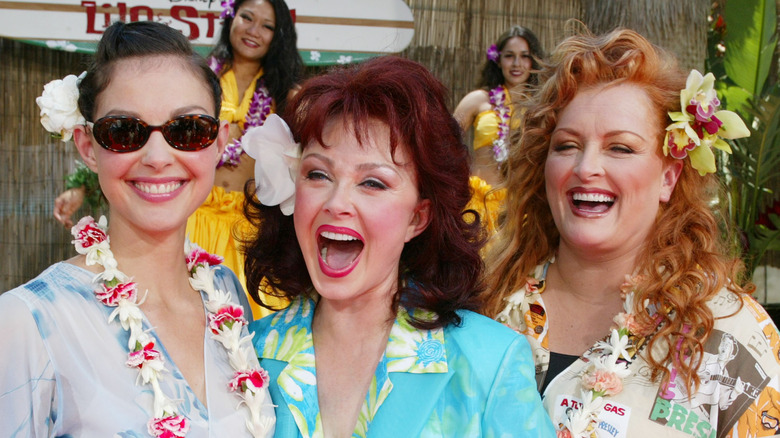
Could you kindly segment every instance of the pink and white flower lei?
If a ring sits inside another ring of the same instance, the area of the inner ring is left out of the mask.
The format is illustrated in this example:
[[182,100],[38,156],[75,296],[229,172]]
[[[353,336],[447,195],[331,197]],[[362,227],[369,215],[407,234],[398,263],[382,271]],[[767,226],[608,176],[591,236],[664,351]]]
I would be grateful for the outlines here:
[[583,405],[579,408],[571,411],[554,423],[561,425],[557,432],[557,438],[595,438],[598,417],[607,397],[619,394],[623,389],[623,382],[631,373],[630,366],[644,342],[645,338],[651,334],[656,326],[643,326],[636,323],[633,313],[634,305],[634,287],[637,281],[636,277],[626,276],[626,281],[621,288],[624,310],[613,318],[614,324],[610,335],[586,352],[582,357],[591,363],[581,376],[582,396]]
[[507,91],[503,84],[489,91],[489,100],[498,118],[498,135],[492,146],[495,160],[500,164],[508,158],[508,150],[507,145],[509,133],[509,123],[511,116],[510,109],[507,103]]
[[[146,425],[150,436],[166,438],[185,437],[190,427],[189,419],[178,413],[178,401],[170,398],[162,391],[159,381],[166,370],[163,357],[157,346],[157,340],[147,331],[143,330],[143,314],[139,307],[144,298],[139,299],[136,286],[132,279],[117,269],[117,262],[110,249],[107,222],[103,215],[97,223],[91,216],[83,217],[72,229],[73,242],[78,253],[86,256],[86,265],[102,265],[105,270],[93,279],[96,298],[107,306],[116,308],[108,318],[109,325],[117,318],[123,329],[130,333],[126,366],[138,368],[137,384],[150,384],[154,392],[153,416]],[[268,373],[260,367],[251,367],[250,358],[254,353],[251,343],[252,335],[241,337],[241,328],[248,323],[243,315],[243,309],[232,304],[230,293],[215,289],[211,265],[222,263],[222,258],[208,253],[187,240],[185,244],[185,259],[191,276],[190,283],[194,289],[203,291],[208,296],[204,306],[208,312],[207,319],[212,338],[222,344],[226,350],[230,364],[235,371],[234,376],[228,383],[229,390],[236,393],[241,400],[238,406],[246,405],[248,409],[247,428],[255,437],[264,436],[273,428],[275,418],[262,416],[262,408],[269,403],[266,399],[267,392],[260,390],[268,386]]]
[[[263,78],[260,78],[255,91],[252,97],[243,128],[242,135],[250,128],[263,125],[267,117],[271,114],[272,102],[272,98]],[[237,138],[227,145],[217,165],[217,169],[225,165],[232,166],[237,166],[240,162],[241,156],[244,151],[242,144],[241,138]],[[224,66],[223,62],[213,57],[209,59],[209,67],[218,75],[222,72]]]

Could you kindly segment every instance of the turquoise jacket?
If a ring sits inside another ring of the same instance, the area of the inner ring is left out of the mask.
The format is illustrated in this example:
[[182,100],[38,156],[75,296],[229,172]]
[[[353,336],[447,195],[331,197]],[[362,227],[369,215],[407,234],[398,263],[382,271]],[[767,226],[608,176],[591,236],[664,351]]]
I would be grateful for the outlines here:
[[[531,351],[525,339],[506,327],[490,319],[472,312],[461,311],[462,325],[427,331],[414,328],[408,323],[406,311],[400,310],[392,328],[386,350],[378,365],[352,437],[555,437],[553,426],[542,406],[536,387]],[[311,332],[314,302],[308,299],[297,299],[289,308],[252,323],[249,329],[255,332],[254,341],[261,363],[271,377],[270,390],[273,401],[277,406],[276,437],[322,437],[322,426],[318,403],[314,351]]]

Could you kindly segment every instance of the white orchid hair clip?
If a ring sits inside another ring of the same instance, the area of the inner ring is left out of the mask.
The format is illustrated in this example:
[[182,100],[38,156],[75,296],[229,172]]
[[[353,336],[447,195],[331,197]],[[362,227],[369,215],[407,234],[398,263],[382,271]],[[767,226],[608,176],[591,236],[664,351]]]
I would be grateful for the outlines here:
[[735,139],[750,136],[750,132],[741,118],[733,111],[719,110],[720,102],[714,87],[715,76],[710,72],[703,76],[698,70],[692,70],[687,79],[685,88],[680,92],[681,112],[668,112],[673,123],[668,126],[663,148],[664,154],[679,159],[690,157],[691,164],[702,176],[716,171],[715,158],[712,147],[731,153],[731,148],[724,139]]
[[78,107],[79,90],[78,85],[85,76],[86,71],[78,76],[69,75],[62,79],[53,80],[45,85],[42,95],[36,98],[36,102],[40,109],[40,120],[45,129],[64,142],[71,139],[75,127],[86,122]]
[[263,205],[270,206],[279,205],[283,214],[288,216],[293,214],[295,199],[295,177],[297,173],[300,156],[300,145],[295,143],[291,130],[282,118],[275,114],[270,114],[263,125],[250,128],[244,134],[242,138],[242,145],[246,153],[255,160],[255,173],[256,195],[258,199]]

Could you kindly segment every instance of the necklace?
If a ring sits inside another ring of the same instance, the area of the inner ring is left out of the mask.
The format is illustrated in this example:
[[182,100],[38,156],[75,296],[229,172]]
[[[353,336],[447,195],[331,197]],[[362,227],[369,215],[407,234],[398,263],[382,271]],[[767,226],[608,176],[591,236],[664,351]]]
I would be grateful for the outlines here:
[[507,89],[502,85],[499,86],[489,91],[489,101],[493,108],[498,120],[498,133],[497,137],[494,141],[492,146],[493,150],[494,158],[499,164],[507,159],[508,155],[507,145],[509,129],[509,121],[511,116],[509,107],[507,104]]
[[[242,135],[250,128],[256,126],[261,126],[271,112],[272,102],[272,98],[268,89],[265,84],[265,79],[261,77],[258,81],[245,119]],[[241,142],[241,136],[228,144],[225,149],[217,165],[218,168],[224,165],[233,166],[237,166],[240,162],[243,149]],[[224,68],[224,62],[212,57],[209,61],[209,66],[218,76]]]
[[[117,262],[110,249],[107,222],[103,215],[97,223],[92,217],[88,216],[81,219],[72,230],[76,252],[86,256],[86,265],[101,265],[105,270],[93,279],[95,297],[104,305],[115,308],[108,318],[109,325],[117,318],[123,329],[129,332],[128,357],[125,366],[139,368],[137,382],[150,385],[154,395],[153,411],[154,415],[146,425],[150,436],[166,438],[184,437],[190,428],[189,419],[178,413],[178,402],[165,395],[159,384],[162,373],[166,371],[163,357],[157,347],[157,340],[147,331],[143,329],[143,314],[139,306],[146,297],[140,298],[134,282],[117,268]],[[243,315],[243,308],[232,303],[230,294],[214,288],[212,265],[222,263],[222,258],[208,253],[188,240],[185,244],[185,259],[190,276],[190,284],[196,290],[201,290],[208,296],[204,304],[207,311],[207,323],[213,339],[224,346],[235,375],[228,381],[228,389],[240,398],[239,407],[244,404],[248,409],[246,425],[254,437],[265,436],[274,423],[274,418],[263,416],[261,410],[266,403],[266,391],[261,391],[269,384],[269,376],[262,367],[251,367],[249,359],[253,353],[251,346],[252,335],[241,338],[241,329],[248,323]]]
[[[634,291],[622,292],[624,310],[613,318],[614,325],[609,335],[592,347],[582,357],[590,364],[581,376],[582,404],[578,410],[572,410],[562,415],[557,422],[560,428],[557,432],[558,437],[595,438],[598,417],[605,404],[605,397],[616,395],[623,391],[623,380],[631,374],[630,366],[644,343],[647,330],[638,325],[632,312]],[[623,285],[632,285],[630,280]]]
[[[642,325],[633,314],[635,295],[634,290],[640,277],[626,276],[626,280],[621,287],[621,297],[623,301],[623,312],[618,313],[613,319],[614,324],[609,335],[588,350],[581,359],[590,364],[580,376],[582,391],[581,396],[582,403],[578,409],[569,410],[553,422],[558,425],[557,438],[595,438],[598,417],[605,404],[605,398],[619,394],[623,389],[623,382],[631,373],[630,366],[645,343],[646,338],[656,329],[657,325]],[[546,276],[546,264],[536,268],[534,276],[527,278],[526,283],[522,288],[507,298],[507,305],[497,317],[498,321],[507,324],[512,328],[528,335],[522,308],[526,301],[526,297],[539,293],[544,289],[544,280],[537,280]],[[519,322],[518,327],[511,327],[510,322]]]

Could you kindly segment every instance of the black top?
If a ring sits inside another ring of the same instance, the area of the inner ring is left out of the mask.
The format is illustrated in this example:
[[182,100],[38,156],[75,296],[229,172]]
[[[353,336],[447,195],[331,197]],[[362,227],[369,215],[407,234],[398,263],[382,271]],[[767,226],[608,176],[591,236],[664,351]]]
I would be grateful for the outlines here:
[[542,387],[539,393],[544,394],[545,389],[553,378],[562,372],[577,360],[580,356],[556,353],[551,351],[550,356],[549,366],[543,381]]

